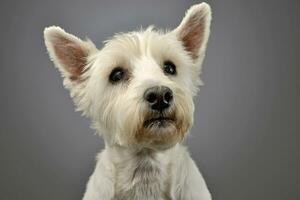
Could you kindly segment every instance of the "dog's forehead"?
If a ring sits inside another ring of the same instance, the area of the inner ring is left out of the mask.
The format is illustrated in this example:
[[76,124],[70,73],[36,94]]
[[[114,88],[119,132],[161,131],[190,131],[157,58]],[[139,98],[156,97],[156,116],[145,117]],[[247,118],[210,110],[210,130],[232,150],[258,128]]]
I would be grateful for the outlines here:
[[164,49],[169,47],[171,43],[170,40],[171,38],[167,36],[167,34],[163,32],[154,30],[152,26],[144,30],[133,32],[117,34],[111,39],[105,42],[104,51],[115,52],[115,53],[124,54],[137,58],[144,56],[154,56],[158,53],[163,51]]

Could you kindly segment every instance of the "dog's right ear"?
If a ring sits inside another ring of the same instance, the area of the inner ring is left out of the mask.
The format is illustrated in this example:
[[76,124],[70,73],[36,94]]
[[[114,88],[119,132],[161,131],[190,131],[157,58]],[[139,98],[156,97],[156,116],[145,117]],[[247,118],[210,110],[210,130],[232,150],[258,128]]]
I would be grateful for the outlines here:
[[88,57],[94,53],[98,51],[94,44],[90,41],[84,41],[70,34],[65,32],[61,27],[52,26],[45,28],[44,33],[44,37],[46,46],[51,59],[62,74],[61,75],[72,82],[80,81],[82,77],[81,76],[84,72],[88,63]]
[[200,56],[201,57],[205,52],[210,30],[211,15],[211,11],[210,6],[206,3],[201,3],[191,7],[186,13],[186,14],[179,26],[173,31],[181,42],[185,49],[193,59],[196,62]]

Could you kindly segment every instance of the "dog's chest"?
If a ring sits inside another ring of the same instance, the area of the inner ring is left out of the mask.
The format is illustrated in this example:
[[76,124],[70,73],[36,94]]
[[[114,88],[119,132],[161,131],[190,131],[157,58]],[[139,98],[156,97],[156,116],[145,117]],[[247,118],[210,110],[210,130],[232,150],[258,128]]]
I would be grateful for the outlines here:
[[142,157],[122,163],[117,166],[117,172],[115,188],[115,196],[114,200],[142,200],[169,200],[168,187],[168,177],[166,171],[166,167],[160,162],[150,157]]

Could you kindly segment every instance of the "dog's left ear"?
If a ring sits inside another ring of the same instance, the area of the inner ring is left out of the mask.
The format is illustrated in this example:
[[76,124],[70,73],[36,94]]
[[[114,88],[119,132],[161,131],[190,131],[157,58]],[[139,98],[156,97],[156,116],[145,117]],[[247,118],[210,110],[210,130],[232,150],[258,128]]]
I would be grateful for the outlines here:
[[191,7],[187,12],[185,16],[180,24],[174,31],[177,37],[182,43],[185,49],[189,54],[195,62],[200,57],[204,55],[210,31],[211,13],[210,6],[206,3],[201,3]]

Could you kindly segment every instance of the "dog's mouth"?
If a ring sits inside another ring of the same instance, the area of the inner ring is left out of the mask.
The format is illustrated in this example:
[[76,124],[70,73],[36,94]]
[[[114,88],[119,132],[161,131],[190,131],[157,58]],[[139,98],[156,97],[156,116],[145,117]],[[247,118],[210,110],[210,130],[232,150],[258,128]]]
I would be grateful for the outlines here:
[[175,119],[172,117],[158,116],[160,117],[157,117],[151,118],[145,121],[144,123],[144,127],[149,128],[154,128],[154,127],[158,128],[162,128],[167,126],[171,124],[172,123],[174,123]]

